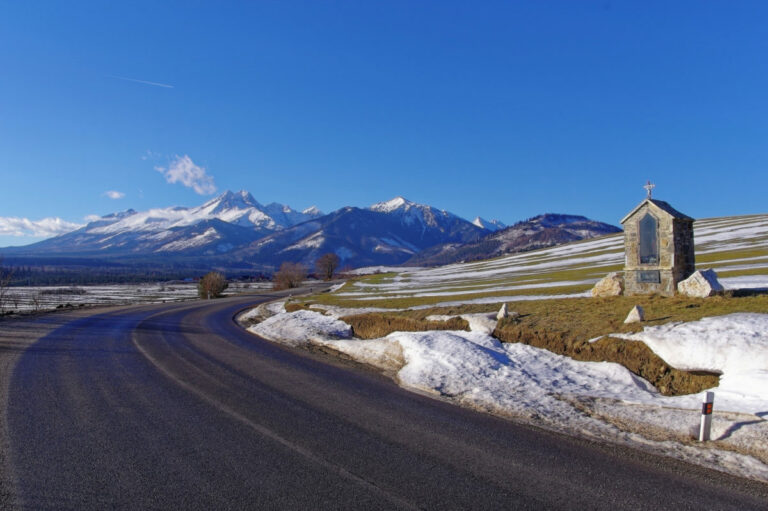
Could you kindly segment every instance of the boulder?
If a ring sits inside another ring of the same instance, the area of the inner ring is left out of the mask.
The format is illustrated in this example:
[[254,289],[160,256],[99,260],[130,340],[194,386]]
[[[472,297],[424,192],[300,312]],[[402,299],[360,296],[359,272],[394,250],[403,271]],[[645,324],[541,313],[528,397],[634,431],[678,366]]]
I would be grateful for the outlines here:
[[720,294],[724,291],[723,286],[719,283],[716,272],[711,269],[706,270],[700,270],[695,272],[688,278],[678,283],[678,292],[684,296],[704,298]]
[[624,276],[618,272],[612,272],[596,283],[591,292],[592,297],[598,297],[621,296],[624,291]]
[[636,305],[630,312],[624,322],[625,324],[630,323],[641,322],[645,320],[643,307]]
[[501,320],[508,317],[508,310],[507,305],[506,303],[501,306],[501,307],[496,316],[497,320]]

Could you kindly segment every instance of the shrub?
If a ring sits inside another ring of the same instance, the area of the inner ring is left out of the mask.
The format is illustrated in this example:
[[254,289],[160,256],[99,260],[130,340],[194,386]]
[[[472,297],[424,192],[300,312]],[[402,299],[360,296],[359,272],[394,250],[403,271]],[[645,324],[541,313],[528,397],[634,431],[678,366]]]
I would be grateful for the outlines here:
[[210,272],[201,278],[198,284],[198,293],[201,299],[210,299],[220,297],[224,290],[228,288],[228,283],[225,277],[221,273],[213,271],[215,272]]
[[276,290],[288,289],[292,288],[299,287],[305,279],[307,275],[307,270],[303,265],[296,263],[284,262],[278,271],[274,274],[273,281],[273,288]]

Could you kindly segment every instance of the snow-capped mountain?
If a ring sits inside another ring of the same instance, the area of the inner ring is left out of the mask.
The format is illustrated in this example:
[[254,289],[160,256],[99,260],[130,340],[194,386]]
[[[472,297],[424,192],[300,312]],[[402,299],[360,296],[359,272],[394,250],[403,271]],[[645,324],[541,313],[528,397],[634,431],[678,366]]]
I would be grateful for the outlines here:
[[98,226],[86,225],[85,231],[92,234],[103,234],[130,231],[160,231],[193,225],[203,221],[216,219],[239,226],[272,231],[291,226],[323,214],[318,211],[308,214],[294,211],[290,207],[275,203],[264,206],[257,202],[249,192],[243,191],[236,193],[228,191],[198,207],[187,208],[177,207],[154,209],[139,213],[132,210],[121,214],[103,217],[98,223],[115,216],[116,221]]
[[374,204],[368,208],[372,211],[387,214],[400,219],[406,225],[419,225],[424,227],[439,228],[447,223],[454,222],[457,218],[465,222],[467,221],[444,210],[438,210],[430,206],[414,203],[400,196],[387,201]]
[[335,252],[340,258],[343,265],[360,266],[379,264],[399,264],[425,248],[448,242],[467,242],[476,240],[489,232],[453,214],[398,197],[392,200],[375,204],[366,209],[351,207],[343,208],[323,217],[282,230],[255,242],[237,255],[245,259],[279,262],[284,261],[300,262],[310,265],[321,255],[328,252]]
[[180,207],[158,208],[142,212],[131,210],[104,216],[75,231],[22,248],[32,252],[91,254],[96,255],[170,253],[220,254],[228,252],[272,233],[323,215],[316,208],[298,212],[287,206],[275,203],[263,206],[246,191],[235,193],[228,191],[198,207]]
[[104,216],[75,231],[24,247],[11,247],[1,252],[17,259],[46,258],[46,264],[63,264],[78,258],[80,266],[117,264],[147,267],[207,267],[248,269],[268,272],[286,261],[303,263],[311,268],[318,257],[329,252],[337,253],[343,266],[392,265],[410,263],[431,264],[492,257],[503,253],[552,245],[616,231],[617,228],[572,215],[543,215],[495,232],[490,228],[499,225],[477,218],[474,224],[449,212],[399,197],[364,208],[345,207],[324,216],[315,206],[299,211],[278,203],[263,205],[245,190],[235,193],[229,191],[199,206],[158,208],[140,212],[129,210]]
[[462,261],[486,259],[509,253],[526,251],[614,233],[622,231],[619,227],[591,220],[583,216],[556,214],[543,214],[491,233],[477,241],[463,244],[451,243],[433,247],[418,254],[407,263],[417,265],[439,265]]
[[471,222],[477,226],[486,229],[490,231],[496,231],[502,229],[506,227],[506,225],[500,221],[495,219],[488,221],[478,216]]

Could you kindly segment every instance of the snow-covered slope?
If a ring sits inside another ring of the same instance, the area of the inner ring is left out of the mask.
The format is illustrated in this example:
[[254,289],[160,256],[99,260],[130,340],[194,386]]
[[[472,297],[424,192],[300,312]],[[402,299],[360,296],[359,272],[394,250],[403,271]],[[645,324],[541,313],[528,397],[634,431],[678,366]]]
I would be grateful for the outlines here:
[[489,232],[455,215],[432,207],[411,202],[400,197],[388,201],[375,204],[367,209],[349,207],[343,208],[323,217],[275,233],[255,242],[237,255],[244,260],[269,261],[277,265],[281,261],[301,262],[310,265],[323,253],[335,252],[345,265],[358,266],[401,263],[425,248],[438,244],[449,242],[461,243],[474,240]]
[[478,216],[471,222],[477,226],[486,229],[490,231],[495,231],[506,228],[506,225],[502,222],[495,219],[488,221]]
[[216,219],[236,225],[258,229],[278,230],[321,215],[319,212],[308,214],[294,211],[290,207],[275,203],[263,206],[255,200],[251,194],[246,191],[235,193],[228,191],[198,207],[187,208],[177,207],[154,209],[139,213],[131,210],[115,217],[116,221],[105,224],[104,220],[113,217],[103,217],[96,225],[88,224],[83,231],[90,234],[106,234],[130,231],[159,231],[192,225],[202,221]]
[[[454,223],[458,220],[462,222],[469,223],[467,221],[455,215],[444,210],[439,210],[428,205],[418,204],[399,196],[388,201],[374,204],[369,207],[370,211],[387,214],[391,218],[397,218],[403,225],[412,226],[419,226],[425,229],[430,228],[445,231],[448,226]],[[482,229],[485,227],[478,226]]]
[[25,247],[25,252],[67,253],[108,255],[123,254],[183,253],[214,254],[225,253],[272,233],[322,215],[316,208],[299,213],[288,206],[275,203],[263,206],[246,191],[235,193],[228,191],[198,207],[178,207],[158,208],[140,212],[130,210],[105,216],[73,232]]

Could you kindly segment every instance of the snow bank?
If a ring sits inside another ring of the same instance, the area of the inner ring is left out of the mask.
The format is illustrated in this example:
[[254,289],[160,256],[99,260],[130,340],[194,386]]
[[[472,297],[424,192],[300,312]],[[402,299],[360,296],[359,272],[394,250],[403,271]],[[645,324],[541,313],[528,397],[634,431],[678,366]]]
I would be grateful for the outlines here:
[[285,300],[277,301],[264,303],[243,313],[238,316],[238,320],[242,323],[246,323],[257,321],[262,321],[277,314],[285,312]]
[[751,413],[768,412],[768,314],[738,313],[722,316],[706,318],[699,321],[647,327],[638,334],[612,334],[616,337],[643,342],[670,365],[681,370],[717,372],[721,374],[716,400],[718,408]]
[[258,324],[248,328],[251,332],[271,340],[297,346],[313,343],[321,343],[327,340],[352,338],[352,328],[347,324],[338,320],[312,311],[300,310],[294,312],[275,315]]

